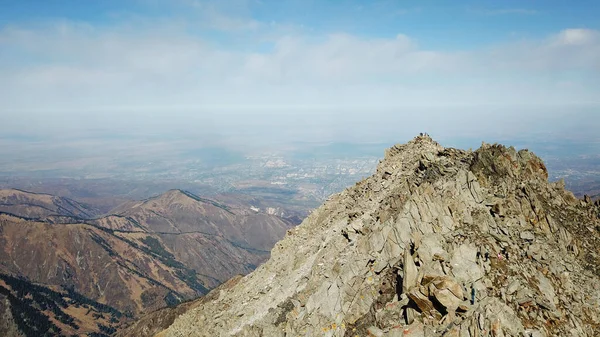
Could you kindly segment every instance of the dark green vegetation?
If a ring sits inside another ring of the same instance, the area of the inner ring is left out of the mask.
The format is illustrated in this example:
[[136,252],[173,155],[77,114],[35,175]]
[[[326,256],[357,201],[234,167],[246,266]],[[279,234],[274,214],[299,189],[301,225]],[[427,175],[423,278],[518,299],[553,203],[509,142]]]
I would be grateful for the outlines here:
[[[19,328],[17,323],[28,326],[27,335],[111,335],[119,325],[164,307],[171,307],[205,294],[212,288],[234,275],[248,273],[268,257],[270,248],[293,225],[275,215],[249,208],[247,204],[266,209],[263,204],[241,201],[214,201],[180,189],[172,189],[161,195],[140,201],[129,201],[112,210],[110,215],[89,219],[47,212],[29,206],[57,199],[52,196],[10,189],[3,192],[4,199],[14,201],[11,205],[23,215],[5,214],[0,209],[0,245],[9,249],[0,249],[0,272],[9,275],[11,284],[21,282],[13,287],[0,279],[0,286],[5,287],[0,297],[0,312],[7,312],[0,326],[0,336]],[[50,304],[40,294],[54,299]],[[28,291],[17,291],[25,287]]]
[[[138,245],[132,241],[126,240],[129,244],[147,253],[155,256],[161,260],[166,265],[170,267],[176,268],[176,275],[186,283],[191,288],[203,294],[207,294],[209,290],[201,284],[197,277],[195,270],[188,268],[182,263],[176,260],[172,253],[168,252],[161,244],[159,240],[150,236],[148,236],[141,240],[150,249]],[[174,305],[180,303],[179,299],[176,303],[174,294],[169,293],[165,299],[166,300]]]
[[[148,236],[140,240],[147,246],[140,245],[134,241],[115,235],[115,237],[136,249],[140,250],[149,255],[156,257],[167,266],[171,267],[176,269],[176,275],[184,281],[191,288],[202,294],[208,293],[209,289],[204,286],[198,279],[195,270],[188,268],[181,262],[177,260],[173,254],[165,249],[158,239]],[[110,256],[116,256],[116,254],[104,239],[94,234],[91,238],[107,251]],[[164,299],[173,305],[177,304],[181,302],[182,295],[170,292]],[[114,230],[98,227],[100,229],[110,234],[114,234]],[[129,270],[133,273],[139,274],[139,272],[133,270],[124,264],[123,267]],[[158,286],[160,283],[153,280]],[[139,275],[146,278],[146,275]]]
[[187,196],[195,200],[200,202],[209,203],[214,206],[224,210],[231,214],[233,214],[228,206],[224,205],[225,204],[218,203],[212,200],[204,198],[202,198],[188,191],[182,190],[178,190]]
[[171,253],[164,249],[164,248],[157,239],[150,236],[147,236],[141,240],[144,244],[148,246],[152,252],[167,260],[174,260],[174,256]]
[[[65,288],[61,291],[56,291],[41,285],[34,284],[25,279],[17,278],[4,274],[0,274],[0,279],[7,286],[0,286],[0,296],[6,297],[10,304],[11,312],[19,330],[28,337],[49,336],[63,335],[67,333],[66,329],[70,328],[75,331],[80,329],[80,318],[72,316],[66,312],[68,308],[73,307],[78,308],[82,307],[86,309],[86,316],[93,317],[100,333],[95,333],[94,336],[108,336],[114,333],[123,316],[121,312],[107,305],[99,303],[80,294],[71,288]],[[62,324],[63,328],[52,322],[52,317]]]

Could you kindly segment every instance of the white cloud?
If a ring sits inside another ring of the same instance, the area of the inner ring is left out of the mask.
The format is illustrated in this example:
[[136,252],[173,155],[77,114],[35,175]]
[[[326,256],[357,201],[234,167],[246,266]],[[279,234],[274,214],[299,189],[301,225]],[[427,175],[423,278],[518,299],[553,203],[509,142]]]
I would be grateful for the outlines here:
[[[253,53],[247,56],[245,65],[241,70],[243,75],[258,79],[265,79],[273,83],[293,83],[320,82],[360,81],[369,76],[374,76],[384,73],[416,72],[432,59],[423,52],[419,52],[409,38],[400,34],[393,39],[362,39],[346,34],[334,34],[328,36],[322,41],[316,42],[301,38],[287,36],[278,40],[272,53],[265,54]],[[418,60],[408,60],[417,55],[424,56]]]
[[598,102],[598,82],[600,67],[600,42],[598,30],[568,29],[541,40],[520,41],[477,50],[445,51],[423,49],[413,38],[400,34],[393,38],[366,38],[341,33],[320,37],[286,30],[279,34],[269,30],[267,40],[260,34],[250,37],[256,41],[274,41],[272,50],[233,49],[221,47],[213,41],[186,32],[187,26],[147,24],[153,30],[124,28],[103,29],[85,24],[64,22],[40,28],[9,27],[0,30],[0,50],[10,51],[0,55],[0,98],[2,115],[15,110],[33,109],[43,111],[69,110],[73,111],[129,108],[133,110],[208,107],[262,108],[269,107],[359,106],[370,107],[427,106],[495,104],[561,104]]
[[588,29],[567,29],[560,32],[554,39],[557,45],[587,45],[596,44],[600,41],[600,36],[599,32],[594,30]]
[[560,75],[564,72],[577,71],[585,71],[590,76],[598,78],[600,69],[600,41],[598,31],[586,29],[566,29],[540,41],[526,41],[498,46],[486,51],[483,55],[474,56],[482,60],[487,59],[484,64],[496,70],[519,72],[526,72],[530,74],[544,72],[555,75]]

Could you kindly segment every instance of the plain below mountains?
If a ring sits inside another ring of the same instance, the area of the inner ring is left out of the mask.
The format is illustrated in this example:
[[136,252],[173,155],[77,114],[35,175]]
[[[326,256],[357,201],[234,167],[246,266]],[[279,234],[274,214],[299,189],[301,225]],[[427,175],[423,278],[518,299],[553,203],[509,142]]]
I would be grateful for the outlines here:
[[200,296],[237,274],[247,274],[268,258],[270,249],[294,225],[287,220],[238,205],[233,207],[180,190],[173,190],[143,201],[126,203],[105,216],[97,218],[94,208],[69,199],[17,190],[0,190],[0,335],[28,335],[37,336],[74,333],[110,334],[126,319]]

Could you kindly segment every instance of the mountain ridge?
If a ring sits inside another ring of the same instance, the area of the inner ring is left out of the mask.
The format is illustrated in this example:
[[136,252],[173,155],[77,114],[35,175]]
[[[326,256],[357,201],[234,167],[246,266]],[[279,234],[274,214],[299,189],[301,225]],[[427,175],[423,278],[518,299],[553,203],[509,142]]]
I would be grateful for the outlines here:
[[0,189],[0,211],[24,217],[35,219],[40,219],[49,218],[55,216],[66,216],[81,219],[91,219],[100,214],[100,211],[90,206],[65,197],[60,197],[45,193],[30,192],[20,189],[13,188],[11,189]]
[[[123,207],[121,213],[89,219],[57,214],[31,218],[0,212],[0,273],[22,278],[32,290],[38,285],[60,290],[64,286],[71,287],[87,298],[111,306],[132,317],[198,297],[235,275],[248,273],[269,257],[269,244],[280,238],[292,225],[287,221],[271,215],[236,209],[234,213],[223,205],[179,190],[172,190],[153,198],[128,204],[133,207]],[[30,306],[16,301],[8,288],[6,298],[13,299],[6,312],[15,311],[14,318],[21,314],[20,307],[33,312],[41,309],[36,305]],[[252,232],[264,240],[248,241],[239,240],[239,236]],[[40,328],[56,332],[59,327],[76,332],[76,328],[57,325],[44,325]],[[10,327],[15,325],[9,313],[0,322]],[[105,331],[113,331],[117,325],[110,323]],[[214,232],[202,231],[202,226],[210,226]],[[159,231],[166,224],[172,225],[166,232]],[[103,327],[96,326],[96,332],[101,334]],[[76,310],[70,304],[66,311]],[[88,320],[84,314],[81,319]],[[45,195],[51,199],[56,197]],[[11,198],[16,201],[23,199]]]
[[[170,199],[180,200],[179,196],[185,196],[195,201],[211,205],[226,210],[230,209],[228,206],[211,199],[201,197],[189,191],[181,189],[170,189],[163,193],[144,199],[137,201],[133,201],[126,204],[140,204],[147,203],[153,201],[166,201]],[[109,214],[120,213],[119,208],[122,206],[118,206],[118,207],[110,211]]]
[[562,335],[594,336],[600,334],[600,251],[598,207],[567,192],[562,182],[549,183],[546,168],[542,161],[530,151],[483,143],[477,151],[466,151],[443,147],[425,134],[403,145],[397,145],[387,150],[374,175],[332,197],[274,246],[269,260],[229,289],[177,317],[172,325],[157,336],[408,336],[537,336]]

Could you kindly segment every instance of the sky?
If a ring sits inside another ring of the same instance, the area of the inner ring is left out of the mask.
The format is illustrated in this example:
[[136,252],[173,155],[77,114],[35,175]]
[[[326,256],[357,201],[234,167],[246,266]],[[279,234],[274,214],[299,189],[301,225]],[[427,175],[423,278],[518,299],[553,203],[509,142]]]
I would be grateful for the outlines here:
[[600,47],[600,1],[519,0],[491,1],[414,1],[218,0],[105,0],[101,1],[57,0],[0,0],[0,132],[15,134],[28,131],[55,134],[98,129],[158,133],[166,129],[178,133],[225,130],[235,134],[254,127],[265,132],[270,128],[287,128],[285,132],[273,133],[270,140],[289,133],[301,137],[316,137],[324,132],[332,138],[360,134],[363,140],[377,138],[383,129],[388,138],[429,128],[443,137],[468,133],[483,138],[487,134],[502,135],[508,128],[526,133],[539,119],[547,121],[533,131],[572,132],[584,130],[593,135],[600,122]]

